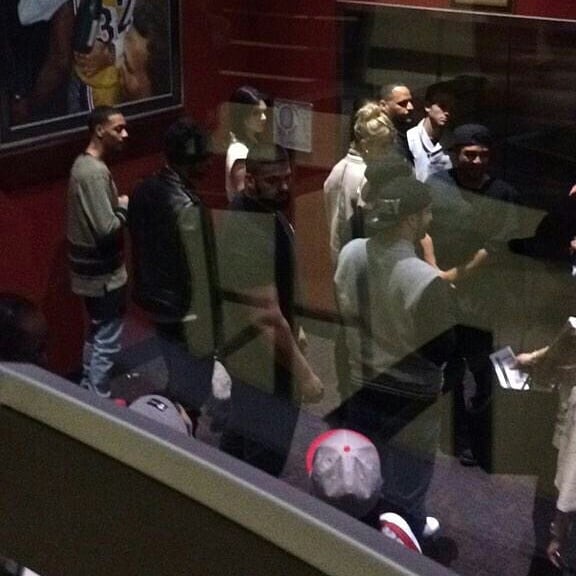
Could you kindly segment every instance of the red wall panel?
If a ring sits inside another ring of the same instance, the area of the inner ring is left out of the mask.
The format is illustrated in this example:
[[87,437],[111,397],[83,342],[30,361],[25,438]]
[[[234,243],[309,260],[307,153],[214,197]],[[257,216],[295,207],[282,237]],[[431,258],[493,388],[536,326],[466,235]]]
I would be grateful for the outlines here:
[[[511,0],[512,4],[512,9],[510,13],[521,16],[541,17],[565,19],[576,19],[576,3],[563,0]],[[339,0],[341,4],[381,4],[405,6],[442,9],[449,9],[455,7],[450,0],[374,0],[370,1],[356,0],[351,0],[347,2],[343,0]],[[495,11],[489,7],[485,8],[481,6],[483,0],[478,0],[477,11]]]
[[514,0],[515,4],[514,13],[520,15],[525,16],[544,17],[566,19],[576,19],[576,3],[564,0]]

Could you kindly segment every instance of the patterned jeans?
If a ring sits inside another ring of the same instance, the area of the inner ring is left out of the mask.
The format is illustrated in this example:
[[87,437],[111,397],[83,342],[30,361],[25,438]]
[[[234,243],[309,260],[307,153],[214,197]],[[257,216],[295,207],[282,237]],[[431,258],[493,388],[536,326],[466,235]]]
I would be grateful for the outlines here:
[[81,386],[94,392],[100,396],[105,397],[110,397],[110,383],[111,373],[118,355],[121,349],[121,337],[123,329],[123,319],[126,308],[126,287],[122,287],[99,297],[85,297],[85,304],[90,319],[90,325],[83,352],[83,374],[81,382]]

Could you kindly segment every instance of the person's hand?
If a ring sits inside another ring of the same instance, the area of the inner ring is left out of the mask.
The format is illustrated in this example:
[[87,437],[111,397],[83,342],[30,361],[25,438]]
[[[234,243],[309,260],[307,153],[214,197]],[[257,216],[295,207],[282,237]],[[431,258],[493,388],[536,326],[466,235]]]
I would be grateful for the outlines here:
[[521,353],[516,356],[515,361],[513,367],[515,369],[519,369],[526,370],[530,368],[535,366],[537,363],[534,353]]
[[576,253],[576,237],[570,241],[569,248],[571,254],[572,254]]
[[80,71],[84,75],[89,78],[107,67],[114,65],[115,61],[115,55],[111,44],[105,44],[97,39],[92,49],[88,54],[74,52],[74,60]]
[[453,288],[458,278],[458,267],[454,267],[450,269],[445,271],[440,269],[439,274],[440,278],[449,283]]
[[312,372],[310,376],[300,382],[299,392],[300,392],[301,401],[305,403],[316,403],[322,400],[324,393],[324,386],[320,379]]
[[122,195],[118,197],[118,205],[120,208],[127,209],[128,207],[129,201],[129,197],[126,195]]
[[570,190],[568,195],[571,197],[576,196],[576,183]]
[[529,372],[540,365],[545,357],[549,348],[548,346],[529,353],[521,353],[516,355],[514,363],[511,368]]
[[562,560],[560,552],[560,543],[558,539],[552,538],[547,548],[547,556],[551,563],[558,568],[561,569],[563,566]]

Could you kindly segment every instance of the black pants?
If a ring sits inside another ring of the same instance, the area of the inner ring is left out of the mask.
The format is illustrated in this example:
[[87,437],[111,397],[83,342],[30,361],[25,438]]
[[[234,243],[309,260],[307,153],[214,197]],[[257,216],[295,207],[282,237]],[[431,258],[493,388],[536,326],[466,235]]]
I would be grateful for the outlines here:
[[214,365],[214,359],[212,353],[200,358],[192,354],[186,338],[186,331],[183,322],[176,322],[172,323],[156,323],[156,330],[162,354],[167,367],[169,380],[167,387],[167,395],[172,399],[178,402],[193,415],[198,415],[211,392],[211,384]]
[[372,388],[363,388],[346,401],[345,416],[345,426],[368,436],[376,446],[380,455],[383,486],[376,516],[385,512],[395,512],[401,515],[410,525],[417,538],[421,538],[426,518],[425,498],[433,475],[436,448],[438,447],[441,416],[438,403],[435,398],[426,397],[418,398],[411,398]]
[[299,413],[299,408],[291,399],[291,375],[278,366],[276,370],[276,378],[271,390],[264,390],[233,378],[231,397],[231,408],[227,423],[220,442],[221,450],[262,470],[276,477],[280,476],[288,458]]
[[[454,403],[454,422],[455,448],[457,453],[467,448],[471,448],[476,458],[484,468],[491,469],[492,434],[491,403],[493,392],[493,370],[489,356],[493,351],[493,338],[491,332],[464,325],[456,326],[457,344],[456,352],[446,365],[444,372],[445,391],[453,393]],[[466,368],[470,370],[474,379],[475,390],[470,403],[470,408],[466,407],[464,388],[464,380]]]

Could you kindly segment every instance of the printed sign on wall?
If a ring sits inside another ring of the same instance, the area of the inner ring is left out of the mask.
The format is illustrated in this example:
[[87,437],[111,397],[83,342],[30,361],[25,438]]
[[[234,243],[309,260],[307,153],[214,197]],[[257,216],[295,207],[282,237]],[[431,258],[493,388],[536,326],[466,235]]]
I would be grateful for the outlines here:
[[312,113],[313,109],[312,104],[279,99],[274,101],[274,141],[285,148],[310,153],[312,150]]

